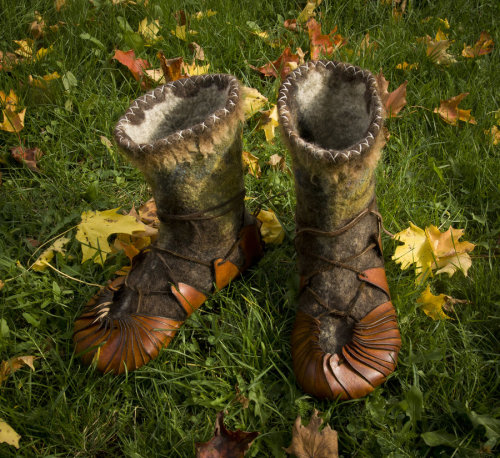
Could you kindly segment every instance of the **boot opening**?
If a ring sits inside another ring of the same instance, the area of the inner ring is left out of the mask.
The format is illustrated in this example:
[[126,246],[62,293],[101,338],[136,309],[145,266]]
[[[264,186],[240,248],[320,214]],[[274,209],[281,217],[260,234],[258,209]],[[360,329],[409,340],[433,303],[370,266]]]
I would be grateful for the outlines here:
[[375,109],[370,89],[365,81],[360,77],[355,77],[339,71],[310,71],[301,81],[297,88],[296,99],[296,126],[298,134],[307,142],[315,144],[327,150],[341,150],[351,147],[364,139],[374,116]]
[[189,85],[177,88],[162,101],[155,104],[149,109],[144,110],[144,119],[138,124],[129,124],[125,131],[136,144],[153,143],[174,133],[194,126],[207,120],[215,112],[225,107],[231,89],[229,85],[222,86],[215,83],[207,86]]

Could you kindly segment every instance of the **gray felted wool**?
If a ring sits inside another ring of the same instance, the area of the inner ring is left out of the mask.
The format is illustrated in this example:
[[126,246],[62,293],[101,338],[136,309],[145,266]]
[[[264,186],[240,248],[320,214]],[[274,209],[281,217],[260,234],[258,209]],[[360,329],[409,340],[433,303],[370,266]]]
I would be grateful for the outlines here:
[[[214,74],[181,79],[159,87],[134,101],[115,128],[114,136],[121,150],[144,174],[153,192],[161,224],[156,242],[134,258],[132,268],[125,280],[118,279],[99,292],[89,303],[81,317],[76,321],[74,337],[77,353],[82,353],[85,362],[97,361],[97,367],[104,372],[113,371],[117,373],[138,368],[157,356],[161,348],[169,343],[186,318],[201,305],[217,280],[217,286],[221,288],[259,257],[261,248],[254,219],[245,211],[241,140],[242,102],[239,83],[232,75]],[[220,264],[224,275],[216,277]]]
[[[385,143],[382,130],[382,108],[375,81],[370,72],[345,63],[319,61],[309,63],[292,72],[281,88],[278,106],[283,136],[292,156],[297,201],[296,216],[297,232],[307,227],[331,233],[344,226],[372,203],[375,196],[374,171]],[[338,266],[326,271],[330,266],[324,259],[342,261],[361,252],[378,237],[379,224],[376,215],[367,214],[353,228],[335,237],[322,237],[306,232],[296,238],[299,274],[306,278],[315,272],[308,284],[328,306],[339,311],[349,311],[355,320],[359,320],[377,306],[387,301],[387,296],[377,288],[365,287],[355,299],[360,281],[355,272]],[[325,314],[325,310],[309,292],[303,291],[299,298],[299,310],[321,320],[319,343],[323,351],[333,354],[340,353],[342,348],[351,338],[353,320],[333,314]],[[378,249],[371,249],[348,264],[360,271],[370,268],[383,266],[383,259]]]

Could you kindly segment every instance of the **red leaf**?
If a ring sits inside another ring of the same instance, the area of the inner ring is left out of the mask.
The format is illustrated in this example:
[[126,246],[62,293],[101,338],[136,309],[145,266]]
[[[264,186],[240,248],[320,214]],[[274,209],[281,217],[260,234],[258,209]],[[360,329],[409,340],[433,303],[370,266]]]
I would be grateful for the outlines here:
[[42,157],[43,153],[39,148],[23,148],[22,146],[18,146],[10,149],[11,155],[17,162],[26,164],[27,167],[31,170],[39,173],[40,171],[37,166],[37,161]]
[[222,411],[217,414],[214,437],[207,442],[203,443],[196,443],[197,458],[242,458],[248,450],[252,442],[260,434],[257,432],[250,433],[238,430],[236,431],[228,431],[225,427],[223,421],[224,415]]
[[145,70],[151,66],[147,60],[138,58],[136,60],[134,50],[130,50],[125,52],[120,50],[116,50],[113,59],[118,61],[129,69],[136,80],[141,82],[141,86],[146,89],[146,82],[142,80],[145,75]]
[[297,54],[292,54],[290,47],[287,47],[279,57],[278,59],[265,65],[261,67],[257,67],[250,65],[251,68],[261,73],[266,76],[272,76],[277,78],[279,74],[282,80],[293,70],[299,65],[300,59]]
[[396,117],[397,115],[406,104],[406,89],[408,82],[407,80],[395,90],[389,93],[388,90],[389,82],[385,78],[381,70],[376,76],[376,79],[380,95],[387,117]]
[[311,50],[311,59],[316,60],[323,54],[329,56],[336,50],[343,46],[347,43],[347,40],[339,34],[334,34],[337,30],[337,26],[327,35],[321,34],[321,24],[317,22],[313,17],[307,21],[307,26],[310,40]]

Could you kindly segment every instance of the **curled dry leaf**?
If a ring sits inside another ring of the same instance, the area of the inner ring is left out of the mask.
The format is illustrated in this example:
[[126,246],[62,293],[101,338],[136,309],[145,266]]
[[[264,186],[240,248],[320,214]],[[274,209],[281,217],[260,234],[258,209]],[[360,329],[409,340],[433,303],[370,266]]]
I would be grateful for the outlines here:
[[34,371],[35,369],[33,363],[37,358],[34,356],[17,356],[4,361],[0,364],[0,386],[10,375],[18,370],[24,366],[28,366]]
[[471,110],[466,110],[458,108],[459,103],[470,93],[462,93],[448,100],[442,101],[441,100],[440,107],[434,109],[434,113],[437,113],[443,120],[449,124],[453,125],[457,125],[459,120],[465,122],[472,124],[477,124],[474,118],[471,114]]
[[40,172],[37,165],[37,161],[43,156],[43,152],[37,147],[31,148],[27,148],[20,146],[16,146],[18,147],[11,148],[11,154],[14,159],[18,162],[24,164],[31,170],[38,173]]
[[475,58],[486,54],[491,53],[494,47],[494,42],[490,34],[485,31],[481,32],[479,40],[475,43],[473,47],[464,44],[464,48],[462,52],[462,56],[468,58]]
[[408,82],[406,81],[395,90],[389,93],[388,90],[389,82],[385,78],[381,70],[376,76],[376,80],[380,95],[387,118],[396,117],[397,115],[406,104],[406,89]]
[[283,242],[285,234],[281,224],[275,215],[274,211],[270,210],[266,211],[261,209],[257,215],[257,219],[262,223],[260,229],[262,240],[267,244],[280,244]]
[[434,40],[429,36],[419,39],[417,40],[427,44],[426,54],[431,60],[437,64],[442,65],[448,65],[456,62],[456,58],[447,52],[448,47],[454,42],[448,39],[447,35],[439,29]]
[[94,262],[102,265],[111,251],[107,238],[112,234],[125,234],[132,235],[137,232],[144,232],[147,228],[142,222],[138,222],[134,216],[117,214],[118,208],[104,211],[91,211],[82,213],[82,221],[77,227],[76,239],[82,244],[82,263],[90,259],[94,259]]
[[241,93],[243,100],[243,111],[246,119],[248,119],[258,112],[268,103],[268,99],[260,93],[257,89],[245,86],[241,86]]
[[431,225],[424,230],[410,222],[410,227],[396,234],[394,238],[404,244],[397,247],[391,259],[400,264],[403,271],[415,263],[416,278],[417,283],[431,275],[433,270],[436,270],[436,274],[447,273],[450,277],[458,270],[462,271],[465,276],[472,263],[469,253],[474,249],[475,245],[469,242],[458,242],[465,230],[450,228],[442,234],[437,227]]
[[195,42],[191,42],[189,45],[189,49],[193,52],[194,56],[193,55],[194,59],[201,60],[205,60],[205,56],[203,48],[198,44]]
[[0,71],[11,71],[13,67],[23,60],[17,56],[13,53],[0,51]]
[[284,21],[284,27],[289,30],[293,31],[297,31],[298,29],[297,20],[295,19],[288,19]]
[[157,52],[157,56],[160,61],[161,68],[164,76],[165,82],[169,82],[177,80],[183,77],[182,72],[183,58],[179,57],[171,59],[167,59],[162,51]]
[[245,432],[240,430],[234,431],[227,430],[224,425],[224,415],[222,411],[217,414],[214,436],[209,441],[202,443],[196,443],[196,458],[242,458],[248,450],[254,440],[259,434],[259,432]]
[[243,163],[246,167],[249,173],[255,177],[256,178],[260,178],[261,176],[261,170],[260,166],[258,162],[258,158],[250,153],[251,152],[243,151],[242,153],[242,157]]
[[313,414],[307,427],[303,426],[300,415],[297,418],[293,428],[291,445],[285,451],[290,454],[294,455],[298,458],[338,458],[338,439],[337,432],[331,429],[329,425],[325,426],[322,431],[318,431],[324,421],[318,415],[318,411],[314,410]]
[[300,59],[297,54],[293,54],[290,47],[287,47],[280,56],[276,60],[265,65],[260,67],[257,67],[250,65],[251,68],[261,73],[265,76],[272,76],[276,78],[279,75],[282,80],[293,70],[298,66]]
[[11,89],[8,96],[2,91],[0,91],[0,105],[2,109],[3,119],[2,123],[0,123],[0,129],[9,132],[20,132],[24,127],[24,121],[26,109],[20,110],[19,112],[18,100],[17,95]]
[[270,158],[268,162],[267,162],[273,169],[281,171],[286,171],[286,165],[285,158],[277,154],[273,154]]
[[31,268],[36,271],[45,271],[47,268],[47,266],[54,257],[56,252],[61,253],[64,257],[65,251],[64,246],[71,240],[66,237],[61,237],[56,240],[45,250],[42,253],[37,259]]
[[264,130],[266,139],[269,142],[273,140],[275,136],[275,128],[279,126],[277,106],[273,104],[273,107],[269,110],[262,112],[262,116],[259,122],[259,128]]
[[331,56],[334,51],[347,44],[347,40],[339,34],[336,34],[337,26],[327,35],[321,34],[321,24],[317,22],[313,17],[307,21],[307,25],[310,42],[310,51],[311,59],[316,60],[321,56],[319,55]]
[[43,37],[45,32],[46,26],[46,24],[43,18],[38,11],[35,11],[34,16],[35,20],[30,24],[30,32],[33,36],[35,39],[39,39]]
[[133,76],[137,81],[141,82],[141,86],[144,90],[147,86],[146,81],[143,80],[145,74],[145,70],[151,66],[148,61],[140,58],[136,58],[134,50],[123,51],[119,50],[115,50],[115,55],[111,58],[116,60],[127,67],[131,72]]
[[19,449],[19,441],[21,437],[13,428],[0,418],[0,443],[6,443],[9,445],[13,446],[17,449]]
[[443,319],[453,319],[444,312],[446,311],[453,311],[453,304],[462,303],[460,304],[468,303],[468,301],[456,299],[444,294],[434,295],[431,293],[429,284],[417,300],[423,312],[434,320]]

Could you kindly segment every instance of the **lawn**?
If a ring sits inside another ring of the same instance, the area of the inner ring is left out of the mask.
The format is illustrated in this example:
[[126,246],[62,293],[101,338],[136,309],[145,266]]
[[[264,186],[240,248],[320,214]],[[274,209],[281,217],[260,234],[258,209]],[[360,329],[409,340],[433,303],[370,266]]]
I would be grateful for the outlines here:
[[[402,17],[394,17],[390,3],[375,0],[323,1],[315,13],[325,35],[335,27],[348,43],[330,56],[385,75],[391,92],[407,80],[407,105],[386,123],[390,136],[377,172],[377,200],[387,229],[394,234],[410,226],[466,229],[463,239],[476,244],[468,274],[436,275],[425,283],[416,283],[413,269],[403,270],[391,259],[398,242],[383,234],[386,270],[403,340],[398,366],[387,382],[365,398],[343,402],[319,401],[303,393],[295,382],[291,366],[290,339],[298,287],[293,240],[295,199],[290,157],[279,137],[267,142],[257,114],[247,121],[243,135],[244,150],[258,157],[262,176],[245,175],[249,209],[273,209],[286,231],[282,244],[269,244],[261,262],[227,288],[214,295],[187,322],[174,341],[154,362],[124,376],[104,375],[82,364],[73,352],[72,325],[87,301],[104,284],[128,261],[123,252],[110,256],[103,266],[88,260],[82,264],[81,244],[74,237],[84,211],[138,207],[152,196],[142,176],[113,146],[105,145],[100,137],[112,138],[112,128],[131,102],[145,91],[127,68],[112,58],[116,50],[133,50],[159,69],[158,52],[192,62],[191,40],[202,46],[210,72],[231,73],[269,98],[269,108],[276,103],[280,79],[264,76],[252,69],[276,60],[286,47],[310,52],[308,32],[286,30],[283,20],[297,18],[306,2],[275,0],[146,1],[68,0],[58,11],[53,0],[0,0],[0,50],[7,54],[19,48],[14,41],[35,38],[29,27],[39,13],[47,25],[33,46],[46,51],[0,70],[0,91],[17,94],[19,107],[26,108],[24,128],[17,133],[0,130],[0,362],[20,355],[35,355],[34,370],[24,366],[0,383],[0,417],[20,435],[19,448],[0,443],[0,456],[194,457],[195,443],[207,441],[213,434],[216,413],[224,410],[227,429],[261,432],[245,456],[287,456],[283,449],[290,445],[294,421],[299,414],[306,424],[314,411],[339,434],[339,455],[376,457],[453,456],[495,456],[500,438],[498,331],[500,230],[499,147],[493,143],[489,129],[500,123],[498,90],[500,86],[498,21],[500,9],[497,1],[410,0]],[[416,300],[428,284],[433,292],[465,301],[447,312],[451,319],[433,320],[423,312]],[[433,111],[442,101],[469,92],[459,107],[470,110],[477,123],[448,124]],[[435,63],[418,37],[434,37],[440,28],[452,41],[447,51],[457,61],[448,65]],[[58,253],[42,273],[30,268],[42,250],[61,234],[69,238],[65,256]],[[461,57],[464,44],[474,45],[483,30],[492,34],[493,52],[474,58]],[[43,151],[35,171],[12,157],[11,149],[21,145]],[[159,20],[158,41],[146,40],[136,33],[142,19]],[[185,10],[192,33],[185,42],[170,32],[176,28],[179,10]],[[273,154],[283,155],[288,166],[283,170],[267,164]],[[29,81],[55,72],[61,77],[38,85]],[[375,46],[363,49],[361,44],[367,32]],[[396,69],[403,62],[419,64],[417,69]],[[193,17],[195,12],[214,10],[214,16]]]

